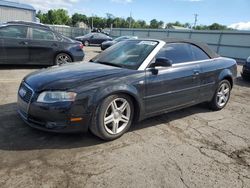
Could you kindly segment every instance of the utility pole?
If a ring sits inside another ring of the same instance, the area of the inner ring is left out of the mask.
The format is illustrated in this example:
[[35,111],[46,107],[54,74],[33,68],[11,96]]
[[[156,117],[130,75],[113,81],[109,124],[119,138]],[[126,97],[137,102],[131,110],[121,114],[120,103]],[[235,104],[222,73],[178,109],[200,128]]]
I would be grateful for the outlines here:
[[132,12],[130,12],[129,27],[130,28],[131,28],[132,20]]
[[195,17],[194,24],[193,28],[195,28],[197,24],[198,20],[198,16],[200,16],[198,14],[194,14],[194,19]]
[[93,31],[93,23],[94,25],[93,20],[93,15],[92,13],[91,24],[91,28]]

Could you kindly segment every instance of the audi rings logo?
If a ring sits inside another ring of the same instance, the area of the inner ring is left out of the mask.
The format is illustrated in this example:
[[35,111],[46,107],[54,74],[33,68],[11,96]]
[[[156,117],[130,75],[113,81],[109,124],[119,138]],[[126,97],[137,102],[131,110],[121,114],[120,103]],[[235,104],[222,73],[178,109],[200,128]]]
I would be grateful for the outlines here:
[[20,87],[19,94],[22,98],[23,97],[25,96],[27,92],[26,91],[25,89],[21,88]]

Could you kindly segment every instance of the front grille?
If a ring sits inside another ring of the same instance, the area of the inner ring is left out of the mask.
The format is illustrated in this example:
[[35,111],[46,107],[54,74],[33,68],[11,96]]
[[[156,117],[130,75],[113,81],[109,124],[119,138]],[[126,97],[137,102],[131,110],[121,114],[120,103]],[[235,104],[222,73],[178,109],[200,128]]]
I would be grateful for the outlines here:
[[27,84],[23,82],[20,87],[19,91],[19,95],[25,102],[30,103],[31,100],[33,95],[33,91]]

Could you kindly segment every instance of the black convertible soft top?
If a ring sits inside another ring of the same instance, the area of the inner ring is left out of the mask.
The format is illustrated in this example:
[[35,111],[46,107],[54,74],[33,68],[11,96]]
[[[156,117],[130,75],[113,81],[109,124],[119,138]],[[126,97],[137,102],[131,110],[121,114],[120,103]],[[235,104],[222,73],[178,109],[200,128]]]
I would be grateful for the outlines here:
[[200,48],[211,58],[215,58],[220,57],[217,53],[210,49],[208,45],[204,43],[200,42],[198,42],[188,39],[183,39],[171,38],[167,38],[163,40],[164,42],[169,43],[188,43],[196,46]]

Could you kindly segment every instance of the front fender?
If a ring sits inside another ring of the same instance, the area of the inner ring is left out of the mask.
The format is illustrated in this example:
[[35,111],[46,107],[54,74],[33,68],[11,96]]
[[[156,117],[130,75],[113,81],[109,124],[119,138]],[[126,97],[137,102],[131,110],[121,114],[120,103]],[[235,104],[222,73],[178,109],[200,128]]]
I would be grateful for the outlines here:
[[129,95],[133,100],[136,104],[135,104],[137,108],[136,107],[137,112],[136,112],[139,117],[137,118],[140,119],[141,119],[143,112],[144,114],[143,108],[144,110],[143,96],[140,95],[144,92],[142,90],[140,93],[139,89],[134,86],[126,84],[115,84],[117,85],[113,85],[97,90],[95,94],[92,98],[92,102],[90,102],[96,105],[94,106],[98,106],[99,103],[100,105],[102,101],[107,97],[111,95],[121,93]]

